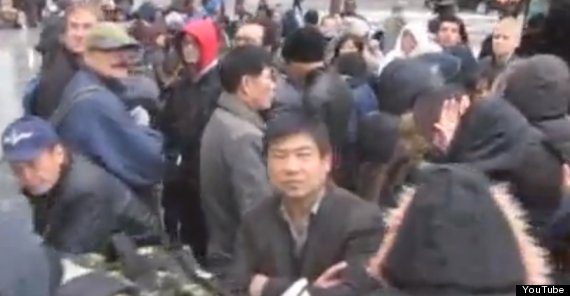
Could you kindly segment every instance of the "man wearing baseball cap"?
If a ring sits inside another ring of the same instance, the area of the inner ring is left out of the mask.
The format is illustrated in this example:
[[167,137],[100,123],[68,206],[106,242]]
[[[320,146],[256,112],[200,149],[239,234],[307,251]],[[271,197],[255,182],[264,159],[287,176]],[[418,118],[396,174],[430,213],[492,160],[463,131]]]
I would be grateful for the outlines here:
[[129,76],[128,57],[130,51],[138,47],[137,42],[127,33],[125,28],[118,24],[103,22],[95,25],[87,36],[84,58],[85,67],[74,75],[65,90],[62,101],[49,120],[55,126],[63,142],[73,150],[83,154],[129,186],[138,193],[148,191],[151,187],[159,182],[162,176],[162,135],[148,127],[149,119],[141,107],[130,111],[124,100],[126,90],[122,81]]
[[56,132],[48,122],[38,117],[27,116],[16,120],[7,127],[1,138],[4,155],[4,160],[8,162],[24,193],[28,198],[33,208],[35,230],[50,245],[59,251],[66,253],[84,253],[102,251],[114,232],[124,232],[136,239],[147,239],[155,233],[158,221],[143,204],[122,182],[82,156],[68,151],[61,142]]

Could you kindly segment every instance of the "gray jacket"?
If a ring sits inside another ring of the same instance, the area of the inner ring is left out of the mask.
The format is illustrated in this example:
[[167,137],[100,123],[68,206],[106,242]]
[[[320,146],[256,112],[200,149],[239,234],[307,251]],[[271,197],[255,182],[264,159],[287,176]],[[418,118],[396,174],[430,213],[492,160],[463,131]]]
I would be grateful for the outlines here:
[[209,267],[215,272],[223,274],[232,259],[235,239],[243,214],[253,206],[259,200],[271,195],[272,191],[268,182],[266,168],[262,154],[262,138],[265,125],[260,115],[249,108],[237,98],[231,94],[223,93],[219,99],[218,106],[207,125],[203,134],[200,152],[200,185],[202,204],[208,230],[209,237],[207,255]]

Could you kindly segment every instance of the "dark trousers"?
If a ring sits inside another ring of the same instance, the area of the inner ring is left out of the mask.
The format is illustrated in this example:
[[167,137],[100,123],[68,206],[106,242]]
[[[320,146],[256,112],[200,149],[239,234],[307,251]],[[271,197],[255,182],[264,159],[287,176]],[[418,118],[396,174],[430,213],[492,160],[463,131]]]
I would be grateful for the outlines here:
[[45,3],[43,3],[37,0],[22,0],[24,14],[26,15],[27,25],[30,27],[35,28],[42,19],[42,12],[45,5]]
[[195,257],[201,264],[205,264],[207,241],[207,234],[204,216],[201,205],[199,193],[199,182],[193,182],[191,178],[186,178],[182,176],[178,176],[165,182],[164,184],[162,201],[164,210],[164,221],[167,233],[174,242],[190,245],[194,252]]

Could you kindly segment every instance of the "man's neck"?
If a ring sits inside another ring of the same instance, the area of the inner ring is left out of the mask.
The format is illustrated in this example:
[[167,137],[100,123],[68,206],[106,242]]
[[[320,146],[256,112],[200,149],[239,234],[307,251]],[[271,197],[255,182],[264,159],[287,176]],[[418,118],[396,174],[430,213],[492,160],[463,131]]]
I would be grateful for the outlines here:
[[311,194],[303,198],[294,198],[296,199],[285,198],[283,202],[286,210],[289,215],[293,221],[301,221],[305,220],[309,217],[314,206],[319,200],[319,199],[323,198],[326,192],[326,188],[323,188],[318,191]]
[[504,64],[508,62],[512,56],[512,53],[510,54],[498,56],[496,54],[495,58],[495,62],[499,64]]

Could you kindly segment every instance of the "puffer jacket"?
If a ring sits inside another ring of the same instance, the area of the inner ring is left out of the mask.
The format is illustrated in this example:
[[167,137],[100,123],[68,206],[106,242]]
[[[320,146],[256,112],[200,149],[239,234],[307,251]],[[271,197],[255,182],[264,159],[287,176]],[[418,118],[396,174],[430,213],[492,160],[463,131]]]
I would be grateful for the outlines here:
[[76,254],[102,251],[114,233],[123,232],[141,242],[147,242],[156,238],[158,234],[159,220],[147,206],[121,181],[94,164],[84,157],[77,154],[69,154],[68,159],[58,182],[54,188],[44,196],[28,196],[34,212],[34,224],[36,232],[44,237],[45,242],[60,252]]

